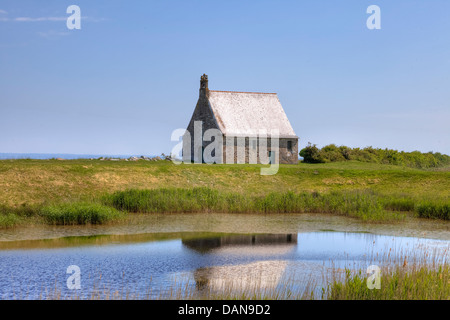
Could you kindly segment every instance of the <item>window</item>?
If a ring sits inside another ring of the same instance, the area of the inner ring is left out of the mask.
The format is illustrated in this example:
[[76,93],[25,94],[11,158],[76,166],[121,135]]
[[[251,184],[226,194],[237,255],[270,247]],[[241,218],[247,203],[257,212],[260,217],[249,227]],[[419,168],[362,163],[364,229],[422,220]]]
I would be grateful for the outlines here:
[[275,151],[269,151],[268,153],[269,159],[269,163],[271,164],[275,164]]
[[292,152],[292,141],[287,141],[287,150],[290,152]]

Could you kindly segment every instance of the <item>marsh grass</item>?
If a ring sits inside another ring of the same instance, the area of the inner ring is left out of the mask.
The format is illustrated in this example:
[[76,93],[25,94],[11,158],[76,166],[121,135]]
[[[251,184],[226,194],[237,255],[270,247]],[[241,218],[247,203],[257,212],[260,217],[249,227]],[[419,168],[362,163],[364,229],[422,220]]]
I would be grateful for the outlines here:
[[346,279],[342,282],[334,282],[330,288],[330,295],[327,299],[334,300],[450,300],[450,269],[449,265],[444,265],[435,270],[425,267],[419,267],[408,270],[404,267],[398,267],[390,273],[381,273],[381,289],[369,289],[367,285],[367,276],[360,271],[356,274],[346,273]]
[[224,200],[223,196],[218,191],[207,188],[179,189],[170,188],[162,188],[158,189],[129,189],[125,191],[120,191],[103,197],[103,202],[120,210],[125,210],[130,212],[151,213],[164,213],[169,212],[173,213],[188,212],[207,212],[219,207],[223,204],[218,202]]
[[[340,272],[333,272],[327,280],[328,285],[322,298],[333,300],[450,300],[450,246],[432,247],[422,250],[418,247],[406,249],[390,248],[381,254],[373,254],[369,258],[364,267],[346,268]],[[367,283],[368,276],[365,267],[372,264],[381,267],[381,289],[369,289]]]
[[26,219],[32,217],[36,216],[39,211],[39,207],[35,205],[29,206],[25,204],[17,207],[8,207],[4,205],[0,205],[0,228],[10,228],[14,227],[19,226],[25,223]]
[[411,212],[415,211],[416,201],[413,199],[409,197],[401,196],[397,196],[399,197],[380,197],[380,202],[386,210],[398,211],[403,212]]
[[207,187],[190,188],[129,189],[122,191],[118,191],[89,199],[66,202],[59,202],[52,204],[11,207],[0,206],[0,228],[9,228],[26,224],[31,221],[49,224],[98,224],[119,221],[126,217],[126,212],[147,214],[154,213],[250,213],[272,214],[293,213],[328,213],[356,218],[366,222],[396,222],[404,220],[408,213],[421,218],[430,218],[446,220],[450,220],[450,203],[440,198],[433,200],[423,200],[406,195],[392,196],[385,196],[370,189],[354,190],[338,190],[326,192],[297,192],[291,191],[273,192],[263,195],[229,192]]
[[17,226],[21,224],[22,220],[20,217],[15,214],[11,213],[8,213],[4,214],[0,214],[0,228],[11,228]]
[[418,216],[422,218],[432,218],[446,220],[450,220],[450,203],[448,203],[440,202],[442,203],[436,202],[425,201],[420,203],[416,205],[415,212],[416,210]]
[[273,192],[263,196],[246,196],[238,193],[222,192],[205,187],[189,189],[169,188],[145,190],[139,189],[130,189],[113,193],[103,197],[104,204],[113,206],[117,209],[140,213],[183,213],[206,212],[237,213],[328,213],[351,216],[367,221],[400,220],[404,218],[404,214],[386,210],[375,194],[363,191],[333,192],[327,193],[309,192],[295,193],[291,191],[285,192]]
[[45,206],[40,210],[40,214],[48,224],[65,225],[101,224],[112,221],[120,220],[125,217],[125,213],[119,211],[111,207],[96,203],[84,203],[75,202],[73,203],[65,203]]

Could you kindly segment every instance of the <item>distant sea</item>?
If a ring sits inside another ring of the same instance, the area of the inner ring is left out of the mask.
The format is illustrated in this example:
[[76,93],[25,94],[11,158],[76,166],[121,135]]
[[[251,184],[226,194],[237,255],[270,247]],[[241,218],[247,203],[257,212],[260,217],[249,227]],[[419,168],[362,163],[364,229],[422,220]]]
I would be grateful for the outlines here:
[[[99,154],[69,154],[47,153],[0,153],[0,159],[50,159],[54,158],[71,159],[88,159],[92,158],[96,159],[101,157],[118,158],[128,158],[132,156],[140,157],[141,155],[121,155]],[[147,157],[153,157],[156,155],[142,155]]]

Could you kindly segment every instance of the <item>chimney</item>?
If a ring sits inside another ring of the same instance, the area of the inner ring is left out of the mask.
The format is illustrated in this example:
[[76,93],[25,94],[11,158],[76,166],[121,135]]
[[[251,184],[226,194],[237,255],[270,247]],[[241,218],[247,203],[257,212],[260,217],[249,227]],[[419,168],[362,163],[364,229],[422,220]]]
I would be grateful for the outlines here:
[[208,76],[205,74],[204,73],[201,77],[200,84],[200,96],[207,96],[209,92],[208,85]]

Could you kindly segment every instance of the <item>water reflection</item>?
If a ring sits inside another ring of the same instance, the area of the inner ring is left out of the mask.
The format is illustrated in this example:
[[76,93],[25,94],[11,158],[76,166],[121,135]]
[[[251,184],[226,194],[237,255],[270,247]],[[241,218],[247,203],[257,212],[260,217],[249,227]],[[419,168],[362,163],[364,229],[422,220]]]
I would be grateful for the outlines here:
[[289,214],[277,215],[245,214],[241,215],[213,213],[189,214],[154,214],[132,215],[124,223],[86,226],[58,226],[40,225],[3,229],[0,233],[0,241],[31,240],[79,236],[136,234],[189,232],[234,233],[300,233],[331,230],[343,232],[370,232],[376,234],[400,236],[434,238],[435,239],[450,240],[450,221],[418,219],[409,218],[400,224],[386,223],[369,224],[352,218],[337,215],[317,214]]
[[274,260],[272,261],[259,261],[247,264],[224,266],[217,266],[213,267],[196,269],[193,274],[197,290],[203,290],[207,289],[213,291],[251,291],[257,289],[263,289],[276,288],[283,276],[289,261],[283,260]]
[[[126,235],[109,235],[92,237],[68,238],[40,241],[23,241],[3,243],[0,247],[0,299],[11,299],[22,295],[30,299],[46,297],[46,290],[58,287],[63,297],[72,294],[66,287],[67,276],[66,272],[68,265],[78,265],[82,272],[82,289],[78,294],[88,296],[100,285],[114,292],[135,292],[142,295],[150,291],[152,297],[157,297],[168,288],[173,288],[175,279],[177,286],[182,276],[187,276],[188,287],[201,293],[205,290],[218,291],[268,289],[283,285],[283,280],[295,276],[294,286],[305,287],[305,279],[315,278],[319,289],[327,282],[321,283],[325,276],[343,268],[360,268],[364,270],[371,264],[386,262],[403,265],[406,257],[439,257],[440,261],[447,261],[450,251],[450,241],[384,236],[361,233],[321,232],[282,234],[229,234],[184,232]],[[409,266],[415,261],[408,261]],[[102,282],[96,282],[100,277]]]
[[194,239],[182,240],[183,245],[198,252],[207,253],[219,248],[233,248],[245,251],[245,249],[256,249],[260,246],[276,246],[282,249],[291,249],[297,245],[297,234],[261,234],[257,235],[231,235]]
[[265,256],[270,255],[277,256],[277,260],[270,260],[254,261],[249,263],[197,268],[193,272],[193,276],[197,290],[201,291],[205,290],[221,292],[238,290],[251,291],[257,289],[265,289],[274,288],[278,285],[284,274],[289,261],[282,259],[284,255],[295,252],[297,244],[297,234],[259,234],[257,235],[233,235],[196,239],[182,240],[182,244],[186,247],[197,252],[204,254],[225,254],[229,256],[238,255]]

